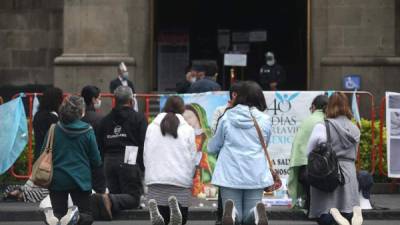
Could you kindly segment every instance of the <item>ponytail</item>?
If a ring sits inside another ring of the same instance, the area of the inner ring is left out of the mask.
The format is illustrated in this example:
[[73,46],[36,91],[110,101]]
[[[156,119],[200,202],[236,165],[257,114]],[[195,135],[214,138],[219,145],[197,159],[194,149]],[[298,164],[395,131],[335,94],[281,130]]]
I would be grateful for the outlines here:
[[178,127],[180,123],[179,118],[174,114],[176,113],[168,112],[161,122],[160,126],[161,128],[161,132],[163,136],[166,136],[166,134],[170,134],[172,136],[176,139],[178,136]]

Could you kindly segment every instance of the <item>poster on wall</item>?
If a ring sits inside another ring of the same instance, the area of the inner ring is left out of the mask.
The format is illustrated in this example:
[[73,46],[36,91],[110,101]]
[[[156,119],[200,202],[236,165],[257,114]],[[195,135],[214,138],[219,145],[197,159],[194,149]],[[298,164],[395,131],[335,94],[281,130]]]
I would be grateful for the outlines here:
[[[309,108],[313,99],[318,95],[325,93],[323,92],[305,92],[280,91],[276,92],[264,92],[268,110],[265,112],[270,116],[272,124],[272,134],[269,143],[268,149],[272,158],[275,168],[278,172],[285,183],[288,176],[291,148],[294,137],[302,121],[310,115]],[[195,196],[210,198],[215,197],[216,191],[210,184],[212,176],[212,171],[215,166],[216,160],[215,156],[208,155],[206,144],[212,136],[211,130],[213,115],[217,108],[221,107],[225,107],[229,99],[228,92],[209,92],[198,94],[189,94],[179,95],[183,98],[186,105],[185,117],[196,130],[196,140],[198,151],[201,151],[206,156],[202,158],[201,169],[196,176],[194,180],[194,187],[192,193]],[[163,96],[160,100],[160,107],[162,110],[168,96]]]
[[387,151],[388,173],[388,177],[395,178],[400,178],[400,118],[400,93],[386,92],[386,117],[387,139]]

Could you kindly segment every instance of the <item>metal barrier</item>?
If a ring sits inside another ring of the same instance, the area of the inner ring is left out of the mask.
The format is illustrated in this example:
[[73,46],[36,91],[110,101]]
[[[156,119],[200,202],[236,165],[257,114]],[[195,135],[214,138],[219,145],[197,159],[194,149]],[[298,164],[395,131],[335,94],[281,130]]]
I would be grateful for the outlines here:
[[[33,124],[32,126],[33,117],[32,113],[33,109],[33,101],[35,95],[39,96],[43,95],[40,93],[26,93],[22,96],[28,99],[28,133],[29,131],[28,140],[28,150],[27,154],[28,158],[28,170],[26,175],[16,174],[13,166],[10,170],[11,175],[18,179],[27,179],[30,177],[32,169],[33,153],[32,145],[33,135]],[[151,108],[150,104],[152,99],[158,99],[165,95],[159,94],[134,94],[138,101],[144,100],[144,114],[149,123],[151,119]],[[371,106],[370,109],[371,127],[374,128],[375,122],[375,99],[373,95],[369,92],[361,91],[356,92],[357,100],[358,105],[362,96],[367,96],[370,101]],[[376,160],[375,132],[374,129],[371,129],[371,149],[368,150],[371,152],[371,173],[375,174]],[[109,98],[111,101],[111,107],[115,107],[115,98],[113,94],[109,93],[101,93],[101,98]],[[379,171],[382,172],[382,149],[381,151],[382,146],[380,144],[379,155]],[[357,158],[357,169],[361,169],[360,151],[358,151]],[[347,94],[352,94],[354,93],[349,91],[343,93]],[[20,94],[16,94],[13,98],[20,96]],[[65,96],[69,94],[64,94]]]
[[379,132],[380,130],[379,138],[379,142],[378,149],[379,159],[378,166],[380,175],[388,176],[386,175],[388,174],[384,171],[383,166],[383,157],[384,159],[383,152],[383,145],[384,141],[383,138],[384,128],[386,113],[386,97],[383,97],[381,101],[380,108],[380,123]]
[[26,93],[24,94],[17,94],[13,96],[13,99],[19,97],[19,96],[23,97],[28,98],[28,142],[27,159],[28,157],[27,166],[27,170],[28,170],[26,175],[21,175],[16,173],[14,165],[9,169],[10,174],[17,179],[28,179],[31,175],[32,171],[33,157],[33,151],[32,147],[33,141],[33,123],[32,125],[33,119],[33,102],[35,95],[39,96],[43,94],[39,93]]
[[[371,155],[371,174],[375,174],[376,160],[376,155],[375,134],[375,128],[374,130],[375,124],[376,115],[375,112],[375,98],[373,94],[369,92],[365,91],[356,91],[357,103],[360,108],[360,100],[361,96],[367,96],[369,100],[370,104],[370,108],[371,128],[371,147],[370,151]],[[360,145],[359,148],[357,152],[357,170],[360,170],[361,166],[360,153]],[[351,95],[355,92],[349,91],[344,91],[342,92],[348,95]],[[363,127],[359,128],[362,129],[362,128]]]

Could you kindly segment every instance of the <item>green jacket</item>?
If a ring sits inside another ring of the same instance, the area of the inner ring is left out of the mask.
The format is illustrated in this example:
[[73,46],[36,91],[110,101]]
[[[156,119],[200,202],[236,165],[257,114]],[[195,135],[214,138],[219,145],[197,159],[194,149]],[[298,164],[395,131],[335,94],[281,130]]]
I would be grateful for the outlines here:
[[306,197],[305,191],[302,187],[298,182],[299,168],[301,166],[307,165],[307,145],[312,132],[314,127],[318,123],[323,123],[324,119],[324,114],[321,110],[317,110],[310,116],[304,120],[300,126],[298,131],[294,139],[292,146],[290,162],[289,170],[288,187],[288,192],[292,200],[292,206],[295,207],[296,205],[297,199],[301,197],[304,201]]
[[[101,160],[94,132],[91,126],[88,124],[79,120],[77,120],[69,124],[63,124],[60,122],[56,125],[54,136],[53,161],[53,175],[52,182],[49,189],[57,191],[64,191],[78,189],[85,191],[90,191],[92,187],[91,168],[101,166]],[[42,149],[42,152],[47,139],[47,134]]]

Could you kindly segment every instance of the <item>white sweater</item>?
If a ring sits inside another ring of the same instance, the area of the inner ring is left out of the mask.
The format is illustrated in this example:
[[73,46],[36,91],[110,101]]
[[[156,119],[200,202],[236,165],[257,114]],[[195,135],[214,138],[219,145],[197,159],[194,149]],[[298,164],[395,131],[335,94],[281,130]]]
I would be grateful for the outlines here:
[[166,115],[166,113],[160,113],[148,127],[147,129],[144,146],[144,155],[143,155],[145,170],[145,185],[158,184],[162,184],[173,185],[181,187],[190,188],[191,186],[196,164],[196,153],[195,134],[194,130],[184,119],[181,114],[176,114],[180,122],[178,129],[178,136],[176,139],[169,134],[163,136],[161,132],[160,123]]

